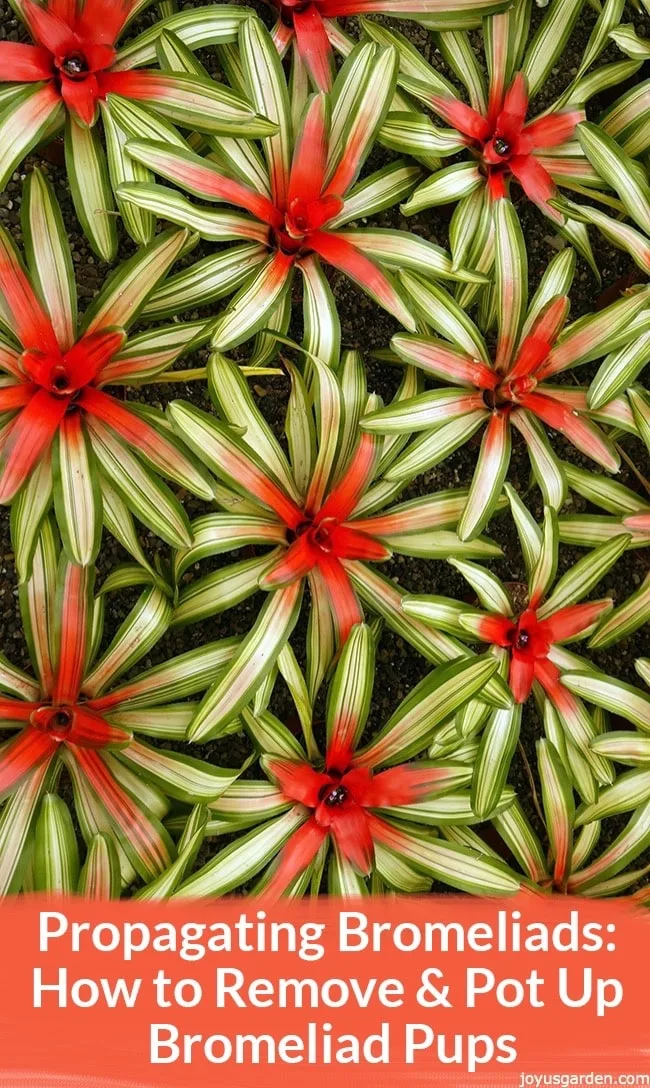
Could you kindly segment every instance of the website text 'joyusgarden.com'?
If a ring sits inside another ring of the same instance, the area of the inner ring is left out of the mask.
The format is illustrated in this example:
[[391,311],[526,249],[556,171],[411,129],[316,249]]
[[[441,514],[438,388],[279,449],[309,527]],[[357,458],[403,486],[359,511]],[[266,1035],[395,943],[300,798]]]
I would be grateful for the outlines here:
[[518,1088],[546,1088],[546,1086],[558,1086],[558,1088],[569,1088],[569,1086],[650,1086],[650,1073],[642,1073],[600,1074],[591,1072],[582,1074],[560,1073],[523,1073],[519,1075]]

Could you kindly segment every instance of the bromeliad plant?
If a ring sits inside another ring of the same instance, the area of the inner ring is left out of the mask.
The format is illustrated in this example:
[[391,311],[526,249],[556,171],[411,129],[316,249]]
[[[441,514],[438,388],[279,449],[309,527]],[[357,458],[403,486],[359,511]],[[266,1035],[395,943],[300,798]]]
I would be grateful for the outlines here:
[[[639,689],[589,667],[583,671],[569,672],[562,677],[562,683],[571,692],[595,706],[594,716],[601,715],[603,719],[610,713],[628,721],[637,728],[634,733],[620,730],[603,731],[591,740],[591,749],[599,758],[632,768],[618,775],[607,788],[601,790],[597,797],[585,798],[576,814],[575,826],[583,826],[585,837],[603,818],[632,813],[624,829],[599,857],[570,877],[567,889],[584,895],[599,896],[619,894],[647,875],[648,867],[636,871],[627,869],[650,845],[650,698]],[[636,663],[637,673],[650,684],[650,661],[640,658]]]
[[[650,521],[648,506],[638,494],[614,481],[567,464],[563,466],[570,488],[595,506],[607,511],[607,515],[590,513],[562,516],[559,520],[560,540],[578,547],[596,547],[622,533],[630,533],[629,549],[650,547]],[[633,634],[650,621],[650,572],[638,588],[606,617],[589,641],[589,649],[602,650]],[[646,418],[650,422],[650,410],[642,390],[630,390],[629,394],[640,431]]]
[[[632,781],[625,776],[601,792],[597,800],[578,805],[561,728],[552,711],[545,722],[546,737],[537,743],[538,763],[544,823],[549,842],[549,851],[545,852],[538,836],[518,801],[493,819],[494,826],[526,875],[526,883],[533,888],[561,894],[575,894],[591,898],[603,898],[619,895],[646,876],[650,868],[621,872],[644,851],[648,838],[648,789],[643,798],[626,806],[622,799],[623,791],[629,796],[633,790]],[[638,804],[638,812],[623,831],[596,860],[589,863],[600,838],[603,819],[628,810]],[[618,734],[612,733],[598,738],[598,743],[614,739]],[[490,849],[476,837],[477,848],[490,854]]]
[[[299,370],[287,362],[292,384],[285,426],[289,449],[289,460],[258,409],[236,364],[217,353],[210,358],[208,372],[211,397],[225,422],[183,401],[172,401],[167,411],[178,434],[222,483],[215,498],[225,512],[199,518],[192,525],[193,545],[176,555],[174,567],[177,582],[200,559],[252,544],[274,549],[222,568],[181,588],[173,622],[177,624],[196,622],[229,608],[262,588],[270,594],[228,673],[208,692],[189,729],[189,739],[196,741],[218,735],[247,703],[275,663],[299,616],[304,584],[309,584],[311,603],[307,641],[308,692],[312,702],[335,655],[363,615],[361,600],[433,663],[469,655],[462,644],[430,630],[400,610],[401,590],[369,565],[390,558],[392,552],[433,558],[462,554],[489,558],[501,550],[485,538],[464,546],[452,530],[467,499],[467,491],[444,491],[384,509],[403,488],[386,483],[381,474],[399,451],[401,442],[358,433],[359,415],[379,400],[368,396],[363,362],[356,352],[346,352],[336,373],[314,357],[310,362],[313,384],[310,392]],[[410,369],[397,394],[397,400],[415,390],[418,376]]]
[[[406,613],[451,634],[492,644],[515,701],[511,708],[493,710],[484,727],[472,785],[472,803],[477,814],[486,818],[502,790],[519,737],[522,707],[533,690],[542,710],[547,700],[560,718],[566,744],[576,762],[584,764],[583,772],[595,789],[598,782],[610,783],[611,778],[605,761],[595,755],[590,746],[597,729],[584,704],[562,685],[564,672],[591,668],[590,663],[566,650],[563,644],[587,637],[613,606],[610,598],[585,601],[629,545],[630,536],[624,533],[584,556],[557,581],[559,528],[556,513],[547,507],[541,530],[512,488],[506,488],[526,565],[528,584],[520,600],[515,601],[498,577],[479,565],[452,558],[448,561],[462,574],[476,592],[481,608],[470,608],[461,601],[433,596],[406,596],[402,603]],[[487,714],[468,719],[466,731],[479,731]]]
[[[455,714],[496,672],[497,662],[488,655],[442,666],[428,675],[399,706],[387,724],[369,744],[359,747],[369,713],[374,679],[374,641],[368,626],[356,625],[345,645],[329,693],[326,721],[326,754],[322,758],[310,737],[309,756],[292,733],[272,715],[243,712],[247,729],[259,749],[268,782],[241,782],[242,789],[224,793],[213,809],[224,813],[224,829],[239,830],[241,820],[260,825],[224,849],[182,885],[175,897],[218,897],[264,873],[253,891],[271,901],[282,895],[302,896],[309,886],[317,894],[326,868],[331,892],[353,896],[367,893],[366,879],[373,874],[373,887],[412,891],[425,890],[434,878],[473,894],[503,896],[516,893],[519,881],[502,861],[478,858],[472,851],[434,837],[426,828],[437,823],[437,804],[451,798],[459,808],[469,808],[463,789],[471,775],[471,767],[460,762],[407,761],[423,751],[433,728]],[[512,803],[512,793],[506,789],[495,807],[501,810]]]
[[[133,167],[124,156],[125,133],[111,107],[111,95],[136,103],[155,132],[159,115],[192,130],[252,137],[266,135],[275,130],[242,96],[213,80],[135,67],[156,59],[151,33],[146,32],[122,53],[116,52],[116,42],[130,21],[150,4],[148,0],[12,0],[13,7],[26,25],[34,44],[0,42],[0,93],[0,189],[4,187],[17,165],[37,144],[53,138],[64,126],[66,163],[77,214],[87,236],[99,256],[110,262],[116,257],[118,241],[111,187],[145,173]],[[209,41],[234,39],[239,23],[251,15],[245,9],[215,7],[198,12],[186,12],[161,24],[190,39],[195,47]],[[153,236],[154,218],[125,215],[125,222],[136,242],[146,244]],[[97,129],[101,109],[106,151]]]
[[483,17],[506,8],[511,0],[309,0],[305,3],[294,0],[269,0],[270,5],[278,10],[278,20],[271,34],[280,54],[284,54],[293,41],[315,87],[324,93],[331,90],[334,73],[334,49],[340,45],[341,33],[333,19],[380,12],[402,19],[414,19],[433,29],[479,29]]
[[[601,20],[590,40],[574,83],[558,102],[533,119],[529,119],[529,101],[538,94],[565,47],[582,6],[580,0],[555,0],[534,36],[528,41],[531,0],[516,0],[505,13],[485,18],[483,31],[488,83],[467,34],[442,31],[435,38],[443,57],[469,96],[469,106],[456,89],[400,35],[364,20],[364,32],[375,41],[396,46],[400,54],[400,86],[442,118],[452,128],[440,130],[428,116],[397,112],[389,115],[381,137],[388,146],[411,156],[433,155],[443,158],[466,151],[464,160],[436,171],[416,189],[402,209],[407,216],[435,206],[458,202],[451,225],[451,247],[455,262],[489,273],[494,263],[494,203],[509,193],[513,180],[586,258],[598,276],[585,225],[565,218],[551,202],[559,186],[598,196],[604,184],[574,138],[576,126],[583,119],[586,100],[625,75],[620,66],[607,66],[588,79],[581,78],[608,42]],[[462,290],[460,297],[465,307],[477,296],[478,286]],[[638,64],[625,62],[623,69],[635,71]]]
[[[401,275],[423,319],[447,339],[443,340],[418,334],[397,334],[390,343],[398,357],[439,381],[453,383],[362,417],[361,426],[366,433],[405,434],[423,432],[390,466],[385,476],[394,482],[434,466],[469,439],[480,427],[486,427],[467,503],[457,529],[462,540],[469,540],[486,526],[499,500],[510,462],[512,427],[520,433],[527,446],[533,472],[546,504],[558,510],[566,499],[567,485],[562,466],[547,437],[544,424],[563,435],[576,448],[610,472],[619,471],[620,454],[597,422],[636,433],[636,424],[626,397],[616,397],[626,357],[635,352],[637,337],[650,323],[649,290],[646,286],[627,295],[597,313],[588,315],[563,328],[571,305],[568,296],[574,275],[575,254],[569,249],[555,256],[529,305],[528,300],[526,249],[520,224],[511,202],[503,197],[494,206],[496,263],[495,278],[497,341],[493,356],[481,331],[445,290],[407,272]],[[567,370],[604,356],[608,357],[588,392],[585,387],[553,383],[553,379]],[[587,400],[602,379],[613,397],[590,412]]]
[[440,248],[407,232],[351,228],[346,224],[392,206],[408,193],[419,176],[419,167],[396,161],[355,185],[385,117],[395,89],[397,58],[395,51],[367,43],[354,50],[339,73],[330,98],[321,94],[307,98],[298,85],[290,90],[272,39],[256,19],[243,23],[240,35],[240,58],[251,100],[279,127],[276,135],[263,141],[264,165],[258,154],[235,143],[215,140],[217,162],[184,148],[141,140],[129,140],[126,151],[134,160],[203,200],[224,202],[244,211],[215,211],[192,204],[171,188],[135,183],[119,187],[120,197],[140,208],[199,232],[209,242],[244,240],[244,245],[223,249],[176,276],[154,295],[144,314],[153,317],[191,307],[202,307],[240,289],[213,325],[212,345],[225,353],[267,327],[286,334],[292,311],[292,288],[296,268],[302,273],[304,316],[308,349],[334,366],[338,359],[340,331],[334,298],[320,262],[340,270],[406,327],[415,329],[413,318],[389,270],[408,266],[428,275],[483,282],[483,277],[454,270],[450,259]]
[[25,184],[22,211],[28,271],[24,266],[6,231],[0,231],[0,503],[12,503],[12,531],[20,576],[26,577],[40,522],[53,500],[58,522],[70,558],[83,565],[94,562],[100,543],[102,518],[131,551],[138,551],[129,510],[174,547],[190,543],[189,522],[179,502],[156,473],[163,475],[205,499],[213,498],[213,481],[171,433],[161,412],[139,405],[128,406],[100,387],[146,380],[166,368],[204,336],[204,321],[170,325],[127,338],[127,331],[183,249],[188,238],[184,231],[167,231],[116,269],[83,317],[78,320],[76,287],[70,249],[58,204],[44,175],[34,170]]
[[171,659],[126,681],[122,677],[157,644],[169,627],[173,609],[167,596],[155,586],[145,590],[106,648],[102,650],[104,595],[93,597],[94,569],[73,564],[61,553],[52,520],[45,519],[37,541],[31,575],[20,587],[21,614],[34,670],[34,678],[0,655],[0,730],[16,734],[0,747],[0,800],[6,801],[0,813],[0,895],[19,890],[29,841],[42,796],[55,787],[63,768],[71,781],[79,827],[88,845],[98,833],[110,835],[119,855],[123,885],[138,877],[147,883],[165,871],[176,857],[172,841],[160,822],[170,808],[168,797],[187,803],[214,801],[238,776],[241,770],[226,770],[182,754],[157,748],[133,734],[165,741],[183,739],[196,704],[184,700],[204,689],[235,652],[235,639],[213,643]]
[[[583,122],[577,126],[576,135],[585,155],[605,184],[617,194],[618,201],[612,201],[616,214],[608,214],[600,209],[576,203],[563,197],[554,199],[555,206],[576,222],[595,226],[611,244],[628,253],[640,269],[647,275],[650,271],[650,177],[643,159],[650,147],[647,122],[650,96],[650,84],[647,80],[638,90],[623,97],[598,124]],[[638,102],[639,91],[644,91],[646,102]]]
[[[562,514],[559,519],[560,541],[576,547],[594,548],[622,533],[629,533],[631,537],[629,548],[634,549],[650,546],[650,523],[647,519],[648,505],[639,494],[602,474],[588,471],[564,461],[562,467],[570,490],[604,513],[590,513]],[[632,389],[629,393],[634,405],[640,392]],[[635,417],[640,429],[642,418],[635,412]]]

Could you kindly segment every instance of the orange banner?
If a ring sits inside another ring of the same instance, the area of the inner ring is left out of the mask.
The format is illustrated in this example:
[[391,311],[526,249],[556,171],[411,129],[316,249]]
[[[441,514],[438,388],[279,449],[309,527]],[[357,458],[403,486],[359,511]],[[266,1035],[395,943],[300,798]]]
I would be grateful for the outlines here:
[[345,1082],[366,1087],[427,1084],[541,1086],[548,1084],[650,1084],[650,1020],[647,995],[650,936],[648,917],[625,903],[534,897],[495,902],[447,896],[419,899],[320,901],[261,909],[258,901],[239,899],[177,904],[100,903],[71,899],[20,899],[0,904],[0,1085],[96,1088],[200,1088],[218,1083],[231,1088],[327,1086]]

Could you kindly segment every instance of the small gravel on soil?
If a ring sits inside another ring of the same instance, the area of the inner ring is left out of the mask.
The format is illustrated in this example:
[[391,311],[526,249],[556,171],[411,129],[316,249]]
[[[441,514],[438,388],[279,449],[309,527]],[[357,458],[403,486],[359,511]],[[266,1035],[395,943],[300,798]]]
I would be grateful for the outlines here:
[[[55,144],[26,160],[0,196],[0,222],[22,246],[20,218],[22,179],[37,164],[54,183],[71,244],[81,310],[93,299],[111,269],[93,254],[76,222],[60,146]],[[398,325],[338,273],[329,275],[341,318],[343,347],[366,352],[369,388],[389,401],[399,380],[395,369],[370,358],[372,352],[387,346]],[[425,660],[398,636],[384,629],[378,651],[378,682],[373,696],[369,730],[378,729],[413,686],[430,670]],[[628,256],[611,247],[593,230],[591,240],[603,281],[600,287],[581,258],[571,296],[573,318],[616,298],[622,282],[636,271]],[[205,622],[170,631],[139,665],[137,671],[212,639],[248,632],[264,598],[261,592],[243,604]],[[0,511],[0,648],[15,664],[30,668],[20,616],[7,510]],[[382,569],[411,592],[443,594],[471,601],[471,592],[461,577],[446,563],[397,556]],[[528,247],[530,287],[533,291],[552,256],[565,243],[516,186],[512,190]],[[596,15],[586,4],[581,21],[532,110],[539,112],[553,101],[574,77]],[[477,439],[411,484],[404,498],[427,494],[440,488],[469,486],[476,460]],[[521,750],[513,762],[510,779],[534,825],[540,829],[526,763],[535,766],[535,742],[543,731],[531,701],[524,714]],[[372,225],[410,230],[447,248],[451,209],[442,207],[405,219],[396,207],[373,218]],[[650,549],[627,552],[598,588],[596,596],[610,594],[620,603],[638,586],[650,568]],[[507,582],[523,582],[525,573],[511,519],[497,516],[486,531],[502,546],[504,557],[488,565]],[[635,683],[634,658],[650,652],[647,628],[609,650],[592,655],[598,666],[628,681]],[[171,400],[182,396],[204,409],[211,407],[205,383],[178,383],[126,391],[125,398],[163,408]],[[252,750],[244,736],[227,736],[210,744],[173,746],[225,766],[238,766]],[[284,378],[263,378],[256,388],[260,408],[280,437],[289,388]],[[531,486],[529,461],[516,435],[509,478],[539,518],[542,513],[539,492]],[[435,46],[433,36],[415,23],[382,18],[383,23],[401,31],[441,72],[456,82]],[[108,642],[138,596],[132,592],[117,592],[107,599],[104,645]],[[128,555],[105,533],[98,566],[98,582]],[[0,40],[25,40],[25,32],[6,0],[0,0]],[[641,442],[625,438],[625,450],[641,475],[650,480],[650,458]],[[271,709],[298,732],[298,724],[287,692],[279,682]],[[141,543],[148,557],[169,560],[166,546],[142,528]],[[555,449],[564,458],[593,471],[593,466],[558,436],[552,436]],[[604,823],[600,847],[615,837],[626,819],[610,819]],[[624,463],[619,479],[631,489],[644,493],[636,473]],[[302,332],[298,283],[290,335],[299,342]],[[622,90],[621,86],[589,105],[593,120]],[[377,147],[365,169],[370,172],[396,157]],[[306,624],[303,617],[292,639],[297,653],[303,661]],[[562,545],[560,573],[584,553]],[[198,861],[201,865],[224,843],[224,839],[206,843]],[[195,498],[183,496],[190,518],[207,510]],[[155,8],[133,23],[134,35],[153,23]],[[219,79],[213,51],[204,50],[198,55],[211,72]],[[631,10],[629,15],[642,36],[650,33],[650,24]],[[122,231],[119,259],[129,257],[135,246]],[[205,364],[207,351],[182,360],[182,368]],[[202,563],[201,575],[234,558],[229,556]],[[588,504],[573,494],[566,507],[573,512],[585,510]],[[211,251],[204,243],[184,259],[190,264]],[[316,709],[316,732],[323,730],[323,695]],[[266,4],[253,5],[269,26],[272,16]],[[598,64],[622,57],[612,44]],[[347,33],[358,35],[357,20],[342,20]],[[205,315],[205,310],[182,315],[190,319]],[[498,845],[489,827],[483,829],[493,845]],[[473,42],[481,63],[480,40]],[[585,367],[580,378],[587,381],[591,375]],[[543,12],[534,8],[535,25]],[[183,2],[182,9],[202,6]],[[650,853],[637,864],[650,860]]]

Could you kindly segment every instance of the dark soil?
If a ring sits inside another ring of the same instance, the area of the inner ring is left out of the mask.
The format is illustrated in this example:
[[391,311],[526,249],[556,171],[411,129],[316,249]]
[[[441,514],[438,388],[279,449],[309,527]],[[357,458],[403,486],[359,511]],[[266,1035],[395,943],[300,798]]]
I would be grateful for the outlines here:
[[[92,300],[110,269],[93,255],[76,221],[61,155],[55,146],[27,159],[0,196],[0,222],[22,246],[20,214],[22,180],[32,167],[39,164],[52,181],[63,210],[77,274],[80,310]],[[336,272],[330,277],[341,317],[343,346],[366,352],[370,389],[390,400],[396,386],[397,371],[368,357],[374,350],[386,347],[397,327],[390,317]],[[378,675],[369,728],[378,729],[409,691],[428,671],[428,664],[400,638],[385,629],[378,651]],[[601,288],[581,258],[571,295],[573,318],[615,298],[636,271],[626,255],[611,247],[594,230],[591,239],[603,282]],[[170,631],[139,666],[139,670],[211,639],[248,632],[264,597],[260,593],[242,605],[200,624]],[[30,669],[20,618],[7,510],[0,511],[0,648],[13,662]],[[411,592],[432,592],[468,599],[468,586],[448,564],[397,556],[383,569]],[[565,243],[516,187],[512,192],[528,243],[530,290],[535,288],[551,257]],[[557,97],[574,76],[596,16],[586,4],[580,24],[532,110],[537,113]],[[416,481],[403,497],[426,494],[446,487],[470,485],[478,446],[471,443]],[[510,778],[531,818],[538,824],[525,759],[535,767],[535,743],[542,731],[532,704],[523,715],[522,750],[513,763]],[[411,230],[447,248],[451,208],[434,209],[407,220],[395,208],[376,217],[372,224]],[[598,595],[611,594],[619,604],[638,586],[650,568],[650,549],[627,552],[598,589]],[[507,583],[524,581],[524,568],[511,519],[497,516],[486,531],[503,547],[504,557],[490,565]],[[598,666],[627,681],[635,682],[634,658],[650,652],[648,629],[595,656]],[[204,383],[152,386],[126,392],[126,399],[162,406],[181,396],[206,409],[210,404]],[[280,434],[287,396],[287,382],[282,378],[260,378],[254,389],[266,418]],[[187,751],[226,766],[238,765],[251,749],[246,737],[229,736],[205,746],[186,746]],[[539,517],[541,513],[540,493],[531,485],[528,457],[516,436],[509,478]],[[433,36],[415,23],[386,19],[385,23],[402,31],[430,61],[452,78],[435,47]],[[105,641],[109,640],[135,600],[135,592],[113,593],[107,603]],[[100,581],[112,567],[128,558],[118,544],[105,533],[98,566]],[[6,0],[0,0],[0,40],[21,40],[26,36]],[[650,480],[650,457],[641,442],[625,437],[624,449],[640,475]],[[279,683],[271,708],[291,724],[295,721],[287,691]],[[552,436],[559,455],[593,471],[594,467],[558,436]],[[166,546],[143,529],[140,538],[147,554],[167,559]],[[625,462],[619,480],[644,496],[640,478]],[[616,836],[625,820],[606,820],[600,846]],[[560,571],[567,569],[583,552],[562,546]],[[366,169],[370,172],[394,156],[378,147]],[[650,22],[630,9],[628,14],[642,36],[650,34]],[[590,105],[590,116],[594,119],[623,88]],[[295,651],[303,658],[305,624],[303,620],[294,635]],[[299,341],[302,334],[299,297],[290,334]],[[134,24],[134,34],[155,20],[155,7]],[[184,496],[190,518],[205,511],[199,502]],[[182,360],[183,368],[204,364],[207,352]],[[585,501],[573,494],[566,507],[573,511],[586,509]],[[202,61],[218,76],[211,49],[200,53]],[[133,252],[133,244],[123,232],[120,258]],[[193,262],[211,250],[209,246],[198,246],[187,260]],[[207,845],[199,859],[203,862],[222,844],[213,842]],[[598,63],[622,58],[612,45]],[[266,5],[254,5],[269,25],[272,17]],[[344,22],[349,33],[356,33],[355,19]],[[211,562],[201,564],[201,574],[211,569]],[[322,722],[322,697],[316,716]],[[580,380],[592,376],[585,367]],[[543,13],[534,7],[534,21]],[[182,8],[201,6],[183,3]]]

